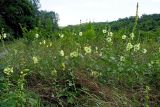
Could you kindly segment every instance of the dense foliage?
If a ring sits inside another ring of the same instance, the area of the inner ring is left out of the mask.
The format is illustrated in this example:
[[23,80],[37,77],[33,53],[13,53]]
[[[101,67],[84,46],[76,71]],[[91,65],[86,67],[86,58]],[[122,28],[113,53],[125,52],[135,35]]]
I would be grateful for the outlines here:
[[[10,33],[12,36],[13,34],[15,38],[22,37],[22,28],[24,28],[24,27],[29,30],[34,28],[37,26],[41,26],[41,24],[43,29],[47,28],[44,26],[50,26],[53,28],[48,30],[53,30],[57,29],[57,24],[58,18],[56,13],[54,12],[48,12],[40,11],[38,10],[39,6],[39,0],[1,0],[0,3],[0,32],[4,27],[5,32]],[[44,18],[47,18],[45,22],[44,19]],[[41,23],[42,22],[44,23]]]
[[[108,28],[104,28],[97,31],[91,22],[85,26],[80,26],[79,30],[70,31],[63,29],[59,32],[55,32],[58,34],[56,38],[44,37],[42,36],[47,34],[38,28],[36,28],[28,32],[24,32],[25,38],[16,41],[6,45],[2,38],[3,45],[1,46],[0,61],[0,106],[6,107],[10,106],[15,107],[29,107],[49,107],[47,106],[55,107],[59,106],[66,107],[113,107],[134,107],[143,106],[147,107],[152,106],[159,106],[160,102],[159,98],[160,80],[160,47],[159,43],[153,40],[151,42],[136,40],[136,36],[133,32],[128,35],[116,35]],[[48,35],[52,35],[52,33],[48,33]]]
[[[137,28],[135,33],[136,33],[137,38],[141,39],[142,41],[144,38],[148,38],[146,39],[145,40],[155,39],[159,39],[156,37],[160,36],[160,14],[153,14],[151,15],[143,15],[138,19],[138,23]],[[110,22],[98,22],[94,23],[93,21],[94,30],[98,31],[99,30],[108,27],[106,28],[110,28],[115,34],[120,35],[124,34],[128,34],[133,31],[132,30],[134,26],[135,21],[135,17],[131,16],[131,17],[120,19],[116,21]],[[80,25],[82,26],[77,25],[73,26],[74,25],[70,25],[67,27],[65,28],[71,31],[75,30],[76,29],[86,29],[86,24],[84,23],[82,24]]]
[[[38,0],[0,0],[0,29],[1,27],[0,36],[0,107],[159,107],[160,105],[160,58],[160,46],[159,42],[160,26],[160,14],[148,15],[143,15],[138,21],[138,3],[137,8],[136,17],[132,17],[118,20],[119,21],[100,23],[87,23],[74,26],[69,26],[58,30],[58,15],[54,12],[38,11],[39,4]],[[6,39],[14,35],[15,38],[22,37],[13,41],[6,41]]]

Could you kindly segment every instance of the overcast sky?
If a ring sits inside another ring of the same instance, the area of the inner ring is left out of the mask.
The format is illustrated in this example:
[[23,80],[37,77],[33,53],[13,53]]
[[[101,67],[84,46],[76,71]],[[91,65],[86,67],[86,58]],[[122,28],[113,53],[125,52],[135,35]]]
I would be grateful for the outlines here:
[[41,6],[41,8],[39,9],[43,10],[54,11],[59,14],[60,19],[59,24],[61,26],[63,26],[75,24],[79,24],[81,19],[83,24],[83,22],[93,21],[96,22],[101,22],[117,20],[118,18],[122,18],[132,16],[134,16],[136,11],[136,5],[137,1],[139,2],[139,15],[146,14],[160,13],[160,0],[45,0],[40,0]]

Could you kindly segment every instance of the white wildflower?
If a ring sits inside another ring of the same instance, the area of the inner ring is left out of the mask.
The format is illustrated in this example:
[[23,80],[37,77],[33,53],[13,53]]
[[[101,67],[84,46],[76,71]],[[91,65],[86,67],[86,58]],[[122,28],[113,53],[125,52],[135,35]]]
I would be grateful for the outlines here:
[[11,75],[13,72],[13,67],[6,67],[3,72],[7,75]]
[[135,45],[134,46],[134,51],[138,51],[140,48],[140,43],[139,43]]
[[128,43],[126,49],[128,51],[132,49],[133,47],[134,46],[130,43]]
[[39,42],[39,45],[42,45],[42,42]]
[[4,40],[7,36],[7,34],[5,32],[3,35]]
[[79,56],[78,52],[75,51],[70,53],[70,57],[78,57]]
[[142,51],[144,54],[148,52],[146,51],[148,50],[144,49]]
[[62,38],[64,37],[64,34],[59,34],[59,37]]
[[100,57],[103,55],[101,51],[99,54]]
[[35,34],[35,38],[39,38],[39,34]]
[[91,46],[87,46],[89,47],[84,47],[84,50],[86,54],[92,53],[91,52]]
[[125,57],[124,56],[120,56],[120,60],[121,62],[125,61]]
[[21,73],[21,77],[22,75],[23,77],[27,75],[30,70],[29,69],[25,69],[20,72]]
[[37,57],[35,56],[33,56],[32,59],[35,65],[36,64],[39,62]]
[[108,34],[109,37],[112,37],[113,35],[112,31],[111,33],[110,31]]
[[108,32],[106,30],[102,30],[102,31],[104,34]]
[[64,51],[62,50],[58,53],[60,53],[60,56],[64,56]]
[[125,40],[127,36],[125,34],[124,36],[123,34],[122,39]]
[[52,46],[52,42],[50,42],[49,44],[50,48]]
[[84,34],[81,32],[79,32],[79,36],[82,36]]
[[110,43],[112,40],[109,36],[108,38],[107,36],[106,41]]

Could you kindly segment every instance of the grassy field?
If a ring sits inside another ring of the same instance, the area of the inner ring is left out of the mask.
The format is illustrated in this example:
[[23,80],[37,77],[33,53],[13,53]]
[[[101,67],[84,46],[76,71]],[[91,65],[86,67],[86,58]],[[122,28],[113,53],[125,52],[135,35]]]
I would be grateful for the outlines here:
[[1,38],[3,44],[0,48],[0,55],[5,52],[5,54],[0,59],[0,107],[73,107],[156,107],[160,106],[160,44],[154,41],[146,42],[147,40],[143,41],[139,41],[138,36],[133,33],[126,35],[116,35],[106,28],[96,31],[91,28],[83,31],[64,31],[63,29],[59,32],[49,35],[55,35],[52,37],[43,37],[43,32],[37,32],[33,31],[24,33],[24,38],[8,43]]

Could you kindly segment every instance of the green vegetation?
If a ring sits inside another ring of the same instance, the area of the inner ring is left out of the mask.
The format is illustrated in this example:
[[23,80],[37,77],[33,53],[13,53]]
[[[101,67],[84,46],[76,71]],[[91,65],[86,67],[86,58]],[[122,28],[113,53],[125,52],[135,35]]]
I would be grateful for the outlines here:
[[[154,40],[159,41],[160,31],[160,14],[154,14],[150,15],[143,15],[139,18],[137,26],[135,31],[136,35],[141,41],[146,40],[149,42],[151,39]],[[116,21],[110,22],[98,22],[92,23],[92,26],[94,26],[94,30],[97,31],[98,31],[107,27],[108,28],[110,28],[114,34],[118,35],[122,35],[124,34],[129,35],[131,31],[132,32],[134,25],[135,21],[135,17],[131,16],[131,17],[120,19]],[[77,26],[71,25],[65,28],[71,31],[74,31],[76,28],[76,30],[80,29],[82,30],[86,29],[86,25],[85,23],[83,24],[80,25],[82,26],[76,25]]]
[[[1,42],[0,47],[0,107],[142,107],[140,106],[149,107],[156,107],[160,106],[160,45],[158,40],[159,24],[151,26],[149,23],[154,23],[155,19],[158,24],[160,22],[159,15],[148,15],[142,16],[138,21],[138,16],[119,20],[114,22],[106,23],[87,23],[74,26],[70,26],[59,29],[57,24],[58,20],[57,15],[53,12],[41,11],[38,15],[33,18],[36,21],[34,26],[25,25],[26,21],[16,25],[20,28],[21,35],[13,35],[6,29],[12,29],[14,33],[14,27],[6,23],[6,18],[0,17],[1,28],[0,38]],[[27,3],[31,3],[35,10],[38,8],[37,1],[26,1]],[[22,37],[18,39],[13,39],[13,41],[8,41],[9,36]],[[0,4],[6,1],[5,0],[1,0]]]
[[[7,35],[10,35],[10,39],[22,37],[22,26],[24,29],[24,27],[28,30],[30,30],[37,26],[43,29],[48,32],[47,30],[52,31],[50,30],[54,31],[57,29],[58,25],[57,26],[58,18],[58,14],[54,12],[40,11],[38,10],[39,4],[39,0],[1,0],[0,3],[0,31],[2,31],[2,27],[5,32],[10,33]],[[44,20],[45,18],[45,22]]]

